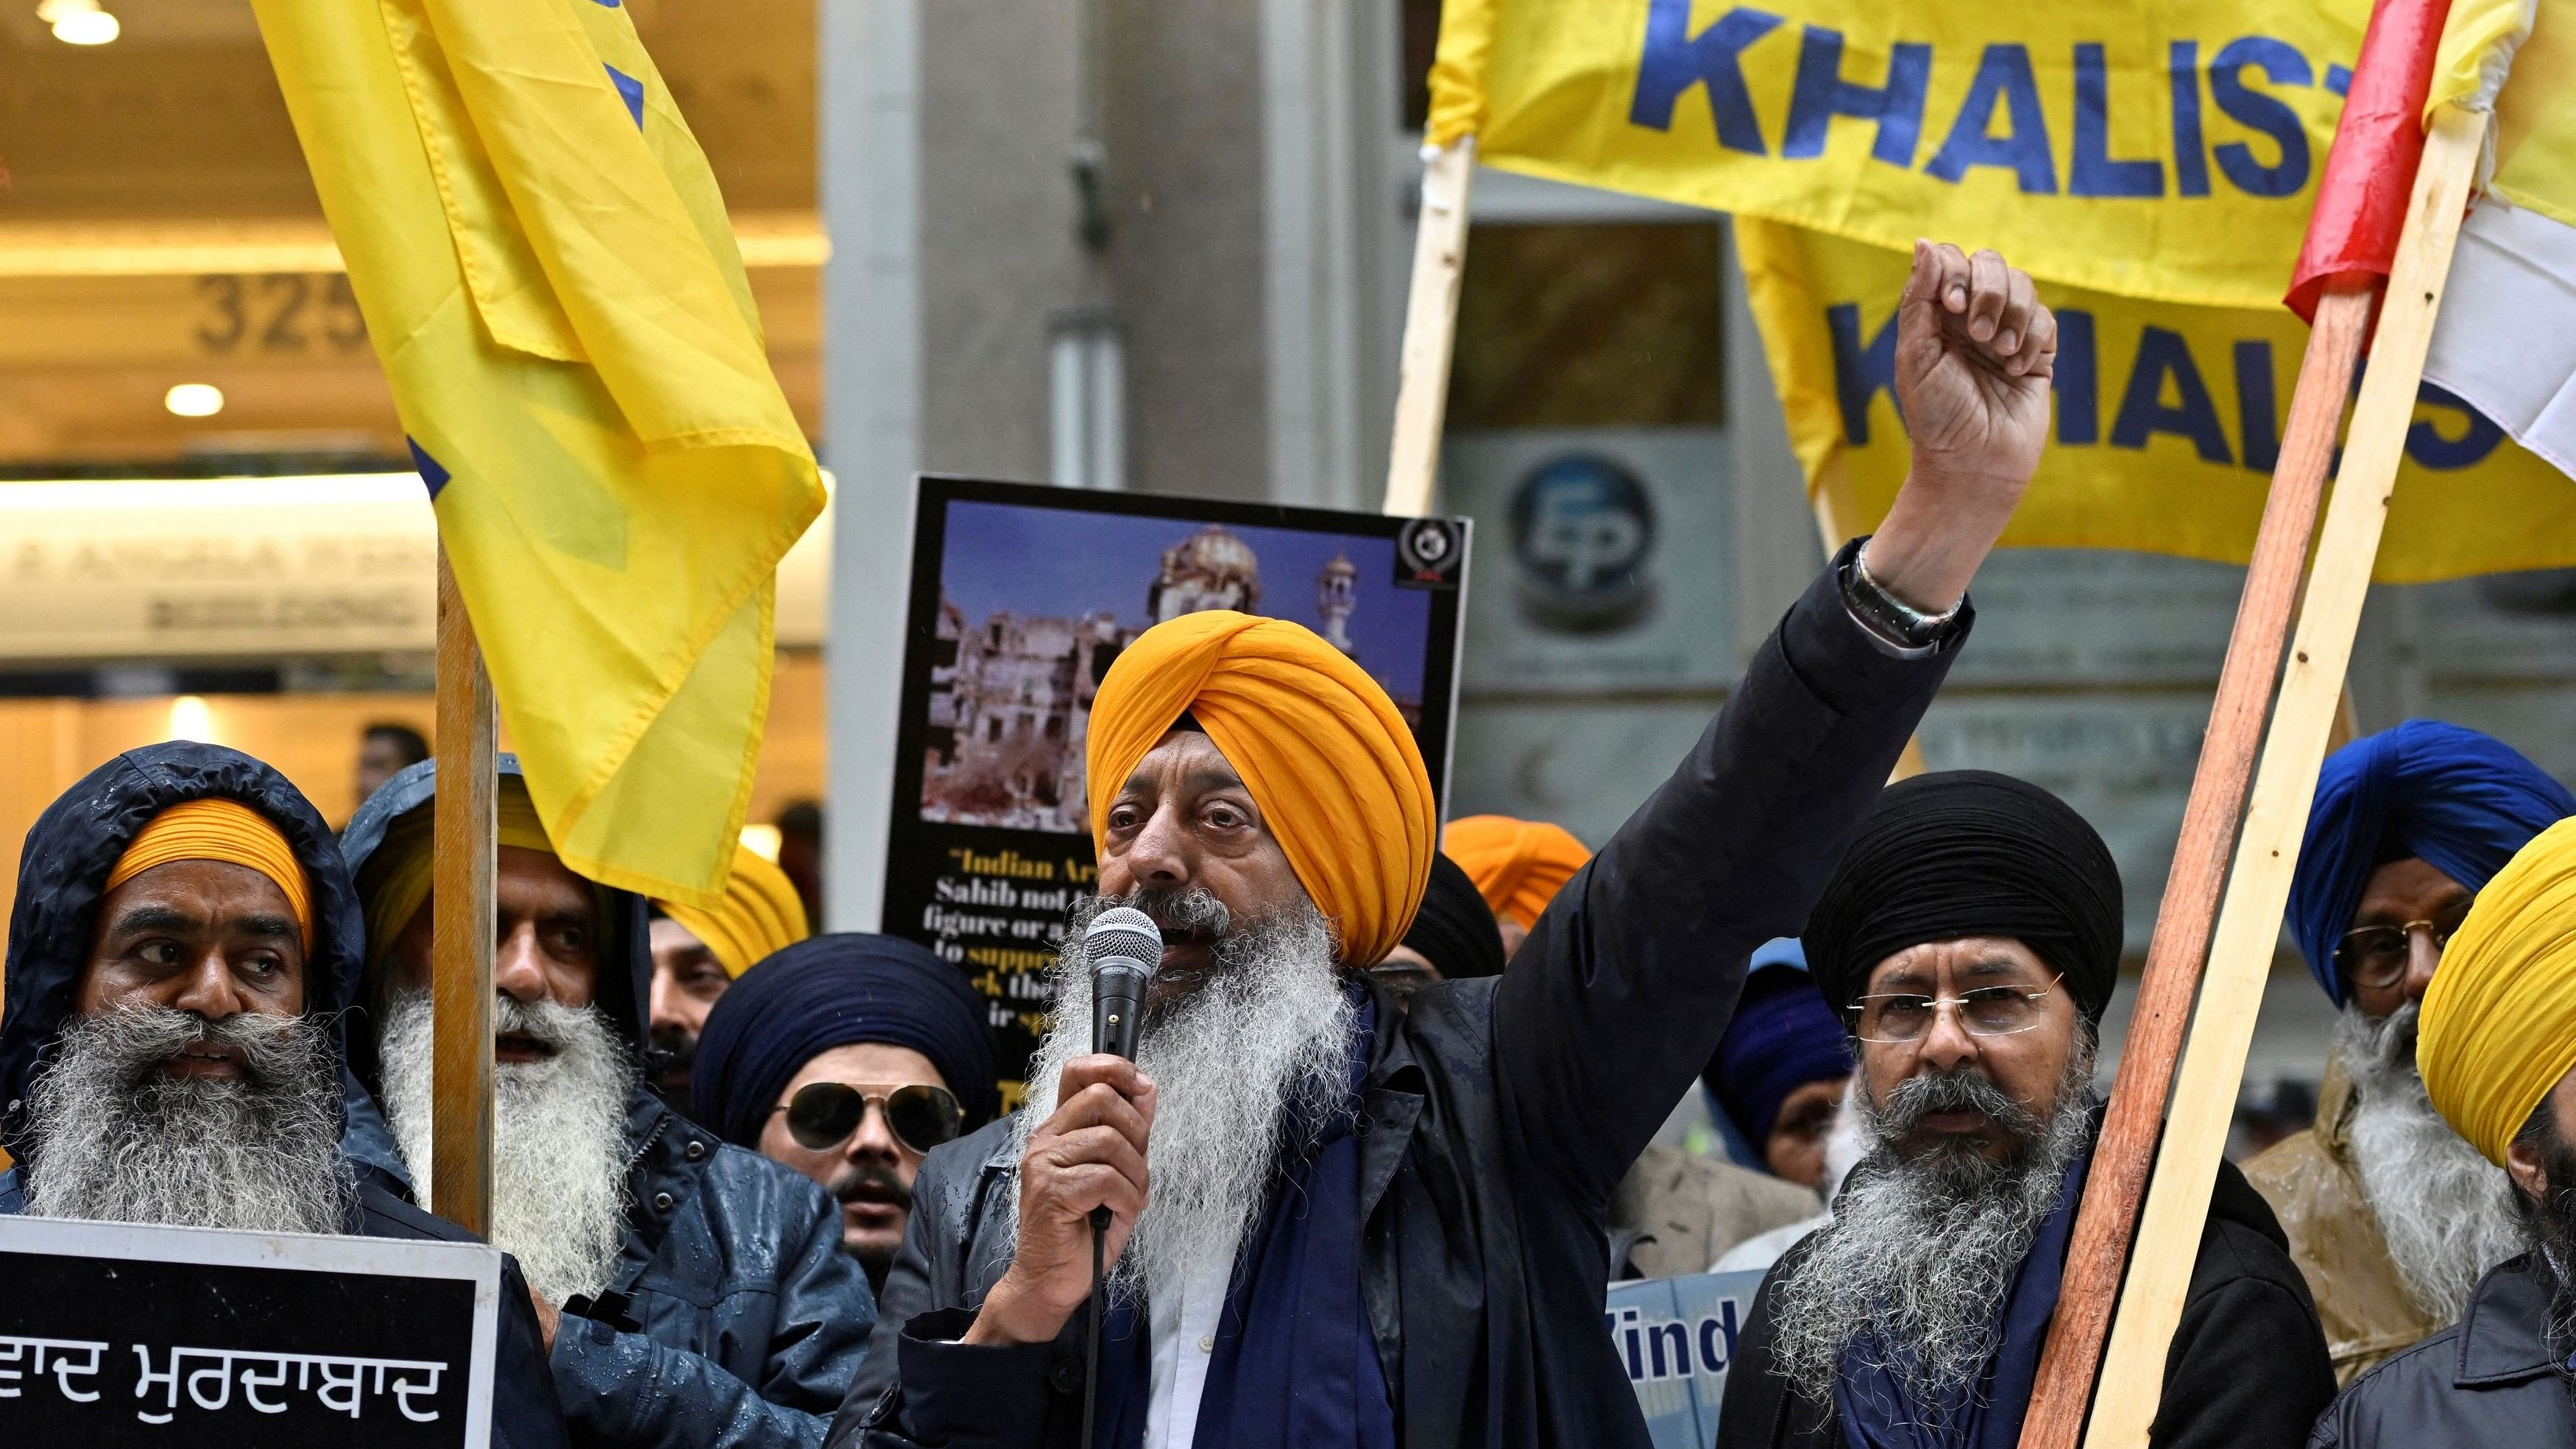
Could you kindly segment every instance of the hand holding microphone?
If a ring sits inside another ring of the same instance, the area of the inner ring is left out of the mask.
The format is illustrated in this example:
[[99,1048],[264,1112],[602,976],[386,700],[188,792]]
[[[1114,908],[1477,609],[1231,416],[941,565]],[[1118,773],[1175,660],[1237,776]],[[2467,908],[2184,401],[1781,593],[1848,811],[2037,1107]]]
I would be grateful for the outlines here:
[[1148,984],[1163,950],[1160,931],[1142,911],[1115,906],[1100,913],[1084,934],[1084,952],[1093,969],[1093,1054],[1070,1061],[1061,1074],[1055,1111],[1032,1132],[1019,1169],[1020,1231],[1014,1261],[987,1297],[966,1343],[1050,1342],[1090,1295],[1095,1237],[1106,1260],[1115,1262],[1147,1201],[1146,1149],[1155,1106],[1154,1085],[1132,1063]]

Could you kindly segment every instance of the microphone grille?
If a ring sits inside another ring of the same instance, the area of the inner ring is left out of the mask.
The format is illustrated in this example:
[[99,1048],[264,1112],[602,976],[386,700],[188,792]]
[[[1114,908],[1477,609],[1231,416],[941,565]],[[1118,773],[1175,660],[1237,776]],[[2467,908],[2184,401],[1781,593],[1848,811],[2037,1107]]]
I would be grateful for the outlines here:
[[1159,964],[1163,948],[1161,932],[1147,914],[1133,907],[1119,906],[1102,911],[1088,927],[1084,937],[1085,954],[1096,968],[1109,960],[1122,959],[1136,963],[1149,972]]

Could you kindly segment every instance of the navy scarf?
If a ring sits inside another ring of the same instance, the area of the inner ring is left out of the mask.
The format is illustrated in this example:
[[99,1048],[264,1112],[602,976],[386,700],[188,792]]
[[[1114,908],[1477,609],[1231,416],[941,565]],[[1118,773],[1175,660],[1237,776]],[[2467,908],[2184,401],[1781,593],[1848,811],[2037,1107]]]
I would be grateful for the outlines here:
[[[1361,1292],[1358,1106],[1376,1027],[1375,1002],[1363,992],[1345,1095],[1328,1112],[1302,1115],[1289,1134],[1291,1146],[1274,1173],[1262,1216],[1239,1249],[1200,1402],[1194,1444],[1219,1449],[1396,1449],[1395,1416]],[[1104,1325],[1097,1442],[1112,1449],[1139,1449],[1151,1399],[1150,1326],[1147,1316],[1132,1304],[1112,1307]]]
[[2056,1205],[2042,1225],[2009,1290],[2001,1312],[1997,1349],[1978,1378],[1931,1403],[1919,1401],[1895,1372],[1862,1361],[1884,1355],[1847,1352],[1836,1380],[1835,1402],[1847,1449],[2016,1449],[2047,1332],[2058,1299],[2071,1230],[2089,1168],[2092,1149],[2090,1142],[2066,1171]]

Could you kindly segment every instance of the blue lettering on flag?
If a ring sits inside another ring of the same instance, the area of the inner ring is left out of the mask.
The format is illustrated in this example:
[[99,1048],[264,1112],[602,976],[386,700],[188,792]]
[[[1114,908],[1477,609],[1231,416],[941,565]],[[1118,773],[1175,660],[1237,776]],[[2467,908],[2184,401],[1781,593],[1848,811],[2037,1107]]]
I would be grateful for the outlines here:
[[2458,437],[2447,437],[2431,420],[2418,420],[2409,425],[2404,451],[2421,467],[2445,471],[2468,467],[2482,461],[2504,441],[2505,431],[2463,399],[2431,382],[2420,384],[2419,401],[2462,414],[2465,423]]
[[449,471],[442,466],[413,439],[406,435],[405,440],[416,469],[422,478],[433,503],[451,478]]
[[[2225,465],[2233,462],[2212,398],[2182,335],[2167,329],[2151,326],[2143,328],[2137,358],[2109,439],[2113,446],[2143,450],[2152,434],[2162,432],[2188,438],[2203,461]],[[2178,401],[2170,405],[2162,401],[2167,377],[2172,378]]]
[[1668,132],[1678,99],[1694,85],[1704,85],[1720,143],[1728,148],[1760,156],[1767,153],[1740,64],[1741,52],[1783,23],[1781,16],[1741,7],[1733,9],[1695,37],[1689,35],[1690,0],[1651,0],[1638,79],[1629,118],[1632,124]]
[[2233,343],[2232,356],[2239,406],[2243,467],[2268,475],[2278,466],[2279,442],[2273,354],[2270,342],[2256,338]]
[[644,90],[642,82],[637,78],[626,74],[611,66],[604,66],[639,130],[643,126]]
[[2099,442],[2098,362],[2095,319],[2088,310],[2059,308],[2055,313],[2058,325],[2058,345],[2051,381],[2057,404],[2056,441],[2062,445],[2091,445]]
[[[2024,194],[2055,194],[2056,188],[2048,135],[2027,46],[2017,43],[1988,44],[1946,141],[1926,168],[1926,174],[1955,184],[1971,166],[1998,166],[2014,171]],[[2006,107],[2009,129],[2002,137],[1991,134],[1992,114],[1999,100]]]
[[2346,97],[2354,73],[2347,67],[2339,63],[2330,63],[2325,70],[2323,84],[2324,88],[2338,97]]
[[1869,406],[1874,394],[1884,388],[1894,403],[1895,354],[1898,332],[1897,317],[1893,312],[1865,347],[1860,338],[1861,324],[1858,303],[1844,303],[1828,306],[1826,314],[1832,342],[1836,389],[1848,443],[1859,447],[1869,443]]
[[2074,138],[2068,193],[2077,196],[2124,197],[2153,197],[2163,195],[2163,173],[2160,161],[2151,158],[2116,160],[2109,157],[2108,78],[2104,45],[2084,42],[2074,47],[2075,81]]
[[1899,42],[1892,46],[1885,85],[1873,87],[1842,79],[1840,71],[1845,38],[1835,30],[1811,25],[1805,27],[1781,152],[1782,157],[1815,157],[1824,153],[1832,116],[1841,115],[1878,123],[1872,153],[1876,160],[1904,168],[1911,168],[1919,135],[1933,51],[1928,44]]
[[2168,43],[2168,69],[2176,190],[2180,196],[2206,196],[2210,194],[2209,173],[2201,122],[2201,92],[2196,40],[2178,40]]
[[2214,155],[2221,172],[2241,190],[2254,197],[2288,197],[2304,189],[2312,163],[2307,138],[2296,112],[2289,105],[2244,83],[2242,72],[2260,68],[2275,85],[2306,86],[2314,82],[2310,64],[2294,47],[2271,37],[2247,36],[2233,41],[2219,51],[2209,67],[2210,94],[2217,107],[2242,125],[2267,136],[2279,147],[2279,160],[2268,168],[2257,160],[2251,147],[2238,141],[2216,147]]

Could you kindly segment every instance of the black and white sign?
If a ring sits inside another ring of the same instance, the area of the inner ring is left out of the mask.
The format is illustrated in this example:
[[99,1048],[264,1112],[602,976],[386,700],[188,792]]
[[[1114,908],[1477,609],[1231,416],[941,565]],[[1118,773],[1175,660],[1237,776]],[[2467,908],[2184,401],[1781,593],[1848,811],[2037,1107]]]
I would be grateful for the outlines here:
[[0,1216],[0,1445],[172,1444],[204,1449],[485,1449],[489,1442],[501,1256],[481,1244],[208,1231]]

